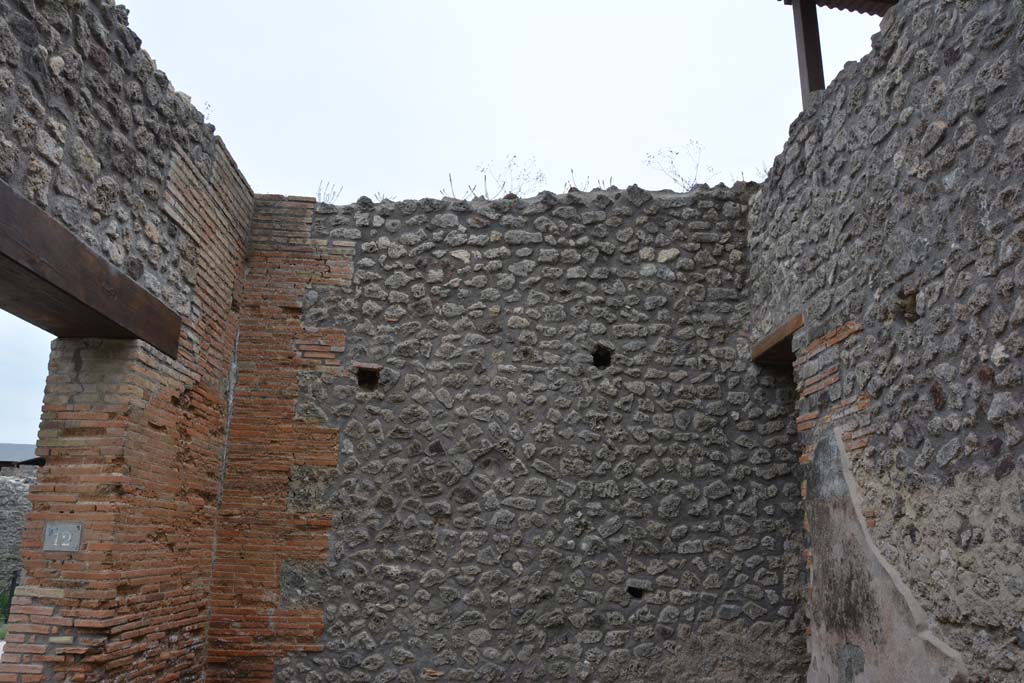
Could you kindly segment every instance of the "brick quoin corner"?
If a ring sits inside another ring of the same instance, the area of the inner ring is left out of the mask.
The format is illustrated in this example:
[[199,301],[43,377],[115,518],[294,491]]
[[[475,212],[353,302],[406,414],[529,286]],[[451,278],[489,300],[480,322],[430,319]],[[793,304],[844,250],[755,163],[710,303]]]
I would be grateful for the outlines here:
[[[146,681],[704,681],[1020,681],[1024,675],[1024,505],[1021,498],[1024,450],[1024,7],[1012,1],[903,0],[886,14],[870,53],[809,99],[765,182],[699,187],[686,194],[619,189],[469,201],[428,199],[328,205],[309,198],[254,194],[214,131],[141,48],[123,9],[106,2],[58,3],[0,0],[0,178],[181,317],[176,359],[139,340],[60,338],[52,346],[37,452],[47,463],[38,470],[21,531],[22,580],[14,595],[0,683]],[[43,551],[44,527],[57,521],[82,524],[80,550]]]

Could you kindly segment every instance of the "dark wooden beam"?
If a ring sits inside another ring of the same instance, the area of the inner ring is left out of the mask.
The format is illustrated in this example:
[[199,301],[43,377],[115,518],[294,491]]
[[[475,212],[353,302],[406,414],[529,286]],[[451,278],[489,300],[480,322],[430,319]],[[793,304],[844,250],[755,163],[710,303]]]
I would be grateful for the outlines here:
[[795,359],[795,355],[792,345],[792,338],[794,333],[803,327],[804,322],[803,313],[797,313],[754,344],[751,351],[751,358],[753,362],[768,365],[792,364]]
[[55,219],[0,181],[0,307],[17,316],[60,337],[142,339],[171,357],[176,357],[181,324],[180,317],[153,295],[90,249]]
[[817,16],[817,6],[815,0],[792,0],[797,46],[803,106],[807,107],[811,93],[825,88],[825,83],[820,38]]

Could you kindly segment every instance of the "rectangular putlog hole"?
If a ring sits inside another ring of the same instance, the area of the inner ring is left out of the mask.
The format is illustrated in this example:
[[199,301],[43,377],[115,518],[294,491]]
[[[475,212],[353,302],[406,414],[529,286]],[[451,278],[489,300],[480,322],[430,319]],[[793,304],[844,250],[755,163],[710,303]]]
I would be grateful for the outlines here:
[[355,368],[355,379],[359,384],[359,388],[365,391],[374,391],[380,385],[381,379],[381,368]]
[[355,369],[357,381],[359,388],[365,391],[373,391],[378,388],[380,380],[381,367],[377,365],[367,364],[356,364]]

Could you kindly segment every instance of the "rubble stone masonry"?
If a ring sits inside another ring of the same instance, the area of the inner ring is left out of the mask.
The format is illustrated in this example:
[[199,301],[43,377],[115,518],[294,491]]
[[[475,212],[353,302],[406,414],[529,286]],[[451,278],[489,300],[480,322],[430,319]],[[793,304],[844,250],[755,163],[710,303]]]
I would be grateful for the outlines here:
[[20,574],[20,539],[25,517],[29,509],[28,490],[36,478],[37,467],[33,465],[0,467],[0,595],[7,595],[13,579]]
[[[290,295],[304,330],[277,339],[304,343],[284,349],[295,397],[286,424],[323,424],[341,433],[326,461],[295,461],[279,475],[271,524],[289,515],[320,516],[331,523],[320,558],[283,553],[277,597],[282,608],[312,610],[324,616],[318,652],[298,651],[279,664],[275,680],[413,680],[425,674],[450,680],[720,680],[795,679],[804,671],[796,457],[792,383],[749,362],[749,339],[737,333],[746,319],[746,203],[754,186],[741,185],[680,195],[629,190],[472,202],[429,200],[316,208],[309,243],[354,251],[353,283],[309,281],[307,290]],[[332,331],[345,330],[340,354],[306,351]],[[360,385],[359,369],[379,371],[376,387]],[[249,486],[266,491],[243,463]],[[611,355],[604,368],[597,359],[601,348]]]
[[[840,426],[873,539],[926,612],[932,629],[964,656],[971,680],[1018,681],[1024,676],[1024,395],[1024,11],[1021,2],[958,2],[954,0],[904,0],[884,19],[869,56],[848,66],[792,126],[790,139],[753,203],[750,238],[752,327],[760,335],[799,311],[807,322],[793,344],[799,353],[795,371],[801,390],[798,419],[808,453]],[[840,627],[844,637],[869,651],[885,639],[871,632],[872,614],[861,623]],[[868,601],[866,594],[813,594],[814,602]],[[812,633],[830,630],[826,619],[812,618]],[[810,547],[813,556],[833,550]]]
[[[848,66],[799,118],[766,181],[672,193],[636,188],[468,201],[431,199],[332,206],[308,198],[253,194],[212,129],[143,52],[121,9],[106,0],[0,0],[0,178],[63,222],[75,235],[178,312],[183,323],[177,360],[137,341],[60,339],[53,344],[37,448],[46,461],[32,490],[22,543],[23,580],[15,594],[0,683],[160,681],[366,682],[459,681],[1020,681],[1024,671],[1024,402],[1024,6],[1017,0],[902,0],[887,16],[867,58]],[[790,365],[752,363],[751,344],[801,313]],[[45,523],[81,522],[83,547],[74,553],[41,550]]]

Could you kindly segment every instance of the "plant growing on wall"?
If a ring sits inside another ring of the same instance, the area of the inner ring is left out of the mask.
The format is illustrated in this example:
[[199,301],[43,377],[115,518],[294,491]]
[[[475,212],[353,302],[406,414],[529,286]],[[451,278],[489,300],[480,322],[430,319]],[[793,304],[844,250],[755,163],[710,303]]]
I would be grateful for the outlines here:
[[510,155],[500,162],[491,162],[477,166],[476,170],[482,178],[479,183],[466,186],[465,190],[460,192],[455,189],[452,173],[448,173],[448,187],[440,190],[441,196],[451,199],[467,199],[480,198],[491,200],[511,194],[518,196],[530,196],[540,191],[546,181],[546,174],[539,169],[534,156],[521,161],[517,155]]
[[606,189],[612,186],[613,180],[610,175],[607,179],[597,178],[593,180],[588,176],[581,181],[577,181],[574,173],[574,169],[570,169],[570,177],[564,184],[564,191],[567,192],[574,190],[585,192],[592,190],[599,190]]
[[318,203],[333,204],[337,199],[344,187],[345,186],[337,186],[330,182],[321,180],[318,186],[316,194],[316,200]]
[[703,146],[698,142],[692,139],[680,148],[669,147],[660,149],[656,152],[646,154],[644,162],[647,166],[662,173],[670,179],[677,190],[684,192],[689,192],[697,185],[712,179],[718,174],[712,167],[703,165]]

